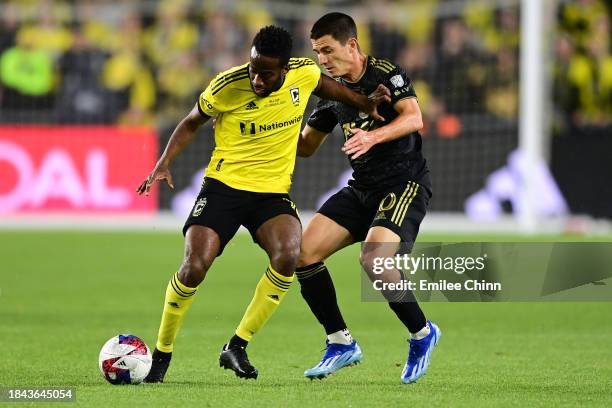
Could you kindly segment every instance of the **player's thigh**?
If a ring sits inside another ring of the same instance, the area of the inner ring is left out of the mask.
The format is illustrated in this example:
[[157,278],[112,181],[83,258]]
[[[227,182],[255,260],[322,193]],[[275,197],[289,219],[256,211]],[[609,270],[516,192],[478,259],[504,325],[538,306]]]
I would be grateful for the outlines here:
[[[220,256],[224,248],[234,235],[240,226],[245,211],[249,193],[234,189],[214,179],[207,178],[183,227],[183,233],[186,238],[194,227],[205,227],[215,233],[219,244],[218,249],[214,256]],[[208,247],[200,245],[201,238],[205,238],[209,241],[207,234],[203,233],[201,228],[195,228],[198,232],[193,234],[198,242],[191,246],[192,253],[199,254],[203,249]]]
[[330,197],[321,207],[309,225],[305,234],[306,245],[302,245],[304,266],[323,260],[335,252],[350,244],[364,240],[375,212],[365,205],[364,195],[351,187],[345,187]]
[[255,240],[267,253],[272,267],[279,273],[286,276],[292,276],[297,264],[299,253],[301,238],[301,225],[299,221],[296,217],[286,214],[281,214],[269,219],[256,229]]
[[417,237],[422,220],[424,219],[430,196],[428,191],[415,182],[409,182],[404,185],[399,185],[392,188],[380,199],[375,217],[371,224],[365,241],[368,247],[376,248],[380,251],[395,253],[398,249],[409,252]]
[[287,194],[261,194],[252,203],[252,208],[247,217],[244,225],[250,232],[253,238],[267,253],[273,268],[278,272],[284,275],[291,276],[296,265],[301,241],[302,230],[296,206]]
[[354,240],[351,234],[347,229],[328,217],[317,212],[310,221],[303,234],[300,254],[298,266],[303,267],[314,263],[323,261],[334,253],[347,246],[352,244]]
[[299,248],[301,239],[301,225],[299,221],[296,217],[286,214],[281,214],[273,217],[264,222],[256,231],[255,236],[257,241],[267,252],[275,250],[285,247],[292,249]]

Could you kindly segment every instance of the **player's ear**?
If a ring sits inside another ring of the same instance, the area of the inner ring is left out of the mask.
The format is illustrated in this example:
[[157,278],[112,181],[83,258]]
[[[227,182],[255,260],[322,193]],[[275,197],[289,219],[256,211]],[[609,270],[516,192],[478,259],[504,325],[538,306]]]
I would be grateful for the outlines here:
[[283,66],[281,70],[282,74],[285,75],[288,73],[289,69],[289,65],[287,64]]

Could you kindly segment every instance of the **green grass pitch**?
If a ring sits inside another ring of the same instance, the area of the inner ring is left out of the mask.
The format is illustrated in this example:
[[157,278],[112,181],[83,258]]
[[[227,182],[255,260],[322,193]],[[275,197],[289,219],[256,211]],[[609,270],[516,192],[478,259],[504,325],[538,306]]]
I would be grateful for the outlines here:
[[[154,347],[166,283],[181,261],[183,240],[179,233],[125,233],[2,231],[0,235],[0,386],[76,387],[76,405],[81,406],[304,406],[412,406],[612,406],[612,303],[424,303],[424,311],[442,327],[443,335],[427,375],[415,385],[402,385],[398,379],[407,353],[406,332],[385,303],[361,303],[359,286],[358,245],[333,256],[327,264],[334,277],[342,309],[351,331],[364,349],[364,364],[348,368],[321,382],[304,379],[302,371],[319,361],[325,335],[303,301],[296,282],[275,315],[249,345],[250,358],[261,374],[257,381],[244,381],[218,366],[218,353],[223,343],[231,336],[266,265],[265,254],[245,235],[237,236],[212,268],[200,290],[176,342],[174,357],[164,385],[112,386],[101,377],[97,364],[99,349],[108,338],[119,333],[134,333]],[[429,236],[433,242],[446,238]],[[455,243],[465,238],[451,237]]]

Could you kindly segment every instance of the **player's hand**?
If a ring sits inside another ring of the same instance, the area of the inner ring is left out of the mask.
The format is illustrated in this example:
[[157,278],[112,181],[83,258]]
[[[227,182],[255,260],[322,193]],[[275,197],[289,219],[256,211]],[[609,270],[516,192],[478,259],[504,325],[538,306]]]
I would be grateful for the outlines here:
[[379,84],[375,91],[368,95],[369,109],[366,113],[373,118],[380,121],[385,121],[384,117],[383,117],[378,113],[377,108],[380,103],[391,102],[390,91],[387,87],[382,84]]
[[165,180],[170,188],[174,189],[174,186],[171,173],[167,165],[158,163],[154,169],[148,177],[141,184],[136,190],[139,195],[145,194],[147,196],[149,195],[150,189],[154,181],[160,181]]
[[351,128],[350,130],[352,137],[347,140],[343,146],[342,150],[345,154],[349,155],[351,159],[355,159],[369,151],[371,147],[377,143],[376,138],[370,133],[362,129],[358,128]]

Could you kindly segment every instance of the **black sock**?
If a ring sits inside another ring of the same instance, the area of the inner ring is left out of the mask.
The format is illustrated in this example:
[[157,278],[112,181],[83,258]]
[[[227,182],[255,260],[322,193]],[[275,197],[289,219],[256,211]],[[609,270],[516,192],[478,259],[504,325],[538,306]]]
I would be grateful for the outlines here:
[[170,358],[172,354],[172,352],[163,352],[155,348],[153,352],[152,357],[155,360],[160,360]]
[[228,344],[228,348],[238,348],[238,347],[242,348],[246,348],[248,344],[248,341],[243,339],[237,335],[234,335],[230,340]]
[[390,307],[401,321],[406,326],[410,333],[416,333],[426,326],[426,321],[425,316],[412,292],[409,290],[405,291],[400,301],[391,301],[388,303]]
[[335,289],[329,272],[322,261],[317,263],[296,269],[296,274],[301,287],[301,294],[309,306],[312,312],[320,323],[324,326],[326,333],[330,334],[347,328],[338,306]]

